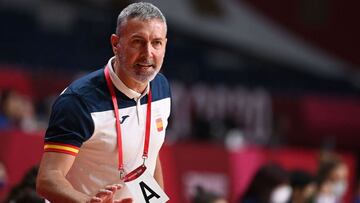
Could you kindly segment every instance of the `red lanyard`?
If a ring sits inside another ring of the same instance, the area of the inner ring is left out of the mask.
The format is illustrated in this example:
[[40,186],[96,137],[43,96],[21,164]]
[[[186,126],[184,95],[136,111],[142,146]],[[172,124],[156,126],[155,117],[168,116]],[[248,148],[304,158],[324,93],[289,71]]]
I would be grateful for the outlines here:
[[[107,65],[104,70],[105,74],[105,76],[108,88],[110,92],[113,105],[116,119],[116,131],[117,135],[118,153],[118,157],[119,163],[118,168],[120,172],[121,177],[122,176],[124,171],[123,154],[122,147],[122,138],[120,125],[119,114],[119,110],[116,96],[114,88],[111,81],[109,72],[109,68]],[[152,99],[151,90],[149,86],[147,110],[146,119],[145,139],[144,142],[143,156],[142,157],[144,160],[148,158],[148,153],[150,134],[151,112],[151,105]]]

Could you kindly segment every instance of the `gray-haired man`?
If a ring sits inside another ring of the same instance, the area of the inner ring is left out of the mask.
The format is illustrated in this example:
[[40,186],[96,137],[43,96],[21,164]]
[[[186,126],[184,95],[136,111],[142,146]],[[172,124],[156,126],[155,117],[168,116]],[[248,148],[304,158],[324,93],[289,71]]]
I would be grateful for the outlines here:
[[[158,73],[162,66],[167,40],[166,36],[167,30],[166,21],[160,10],[152,4],[139,2],[129,5],[119,15],[115,34],[111,35],[111,43],[114,55],[103,68],[75,81],[58,97],[53,106],[48,128],[45,137],[44,153],[40,166],[37,182],[37,191],[51,202],[126,202],[136,200],[134,193],[130,188],[130,184],[121,190],[125,182],[138,178],[133,175],[147,172],[158,183],[157,187],[163,188],[163,180],[159,152],[164,140],[167,121],[170,114],[171,95],[169,85],[166,78],[162,74]],[[158,192],[144,180],[139,185],[145,200],[161,198]]]

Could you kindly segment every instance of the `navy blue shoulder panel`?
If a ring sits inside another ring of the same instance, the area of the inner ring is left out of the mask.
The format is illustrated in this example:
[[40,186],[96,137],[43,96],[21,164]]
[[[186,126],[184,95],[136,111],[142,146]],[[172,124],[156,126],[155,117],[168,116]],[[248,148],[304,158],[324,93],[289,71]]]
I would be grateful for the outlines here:
[[[68,89],[69,93],[79,95],[84,101],[88,106],[90,112],[98,112],[110,110],[113,110],[113,106],[109,90],[108,89],[105,78],[104,69],[102,68],[79,79],[75,81],[70,85]],[[124,94],[115,88],[119,108],[125,108],[133,106],[136,106],[136,102],[128,97]]]
[[45,138],[45,142],[50,142],[67,144],[79,147],[81,146],[83,142],[90,138],[94,130],[94,124],[87,107],[81,98],[73,94],[61,94],[56,100],[53,105],[48,127],[46,131]]
[[[156,77],[150,82],[150,85],[152,93],[152,101],[156,101],[171,97],[171,93],[169,83],[167,79],[163,74],[159,73],[158,73]],[[143,104],[147,103],[147,96],[141,99],[141,104]]]
[[102,68],[87,75],[73,82],[68,88],[69,94],[75,94],[82,98],[88,107],[90,113],[104,111],[112,109],[112,105],[109,93],[106,84],[104,73],[104,69]]

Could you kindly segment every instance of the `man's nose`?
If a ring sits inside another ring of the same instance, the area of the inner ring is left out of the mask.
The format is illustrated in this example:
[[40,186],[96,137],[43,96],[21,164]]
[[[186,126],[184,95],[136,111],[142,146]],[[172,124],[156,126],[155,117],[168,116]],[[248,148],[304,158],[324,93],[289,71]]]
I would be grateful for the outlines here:
[[146,43],[146,44],[143,49],[142,54],[143,56],[148,58],[151,57],[152,57],[153,53],[153,48],[151,43]]

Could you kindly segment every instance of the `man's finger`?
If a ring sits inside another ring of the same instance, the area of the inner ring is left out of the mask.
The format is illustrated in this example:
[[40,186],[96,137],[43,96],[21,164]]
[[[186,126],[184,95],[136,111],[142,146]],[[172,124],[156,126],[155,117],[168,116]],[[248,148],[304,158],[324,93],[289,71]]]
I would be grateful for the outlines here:
[[109,185],[104,188],[110,190],[114,192],[114,191],[119,190],[123,187],[121,184],[112,184],[114,185]]
[[110,190],[106,189],[100,189],[99,191],[95,196],[97,197],[105,195],[108,196],[108,195],[112,195],[114,193]]
[[123,185],[121,184],[115,184],[113,185],[117,187],[117,190],[121,190],[119,189],[123,188]]
[[102,199],[98,197],[93,197],[89,200],[90,201],[86,203],[98,203],[102,201]]
[[119,200],[115,200],[114,203],[133,203],[133,202],[132,198],[127,198],[125,199]]
[[106,190],[111,191],[114,193],[117,189],[118,188],[114,185],[109,185],[105,187]]

